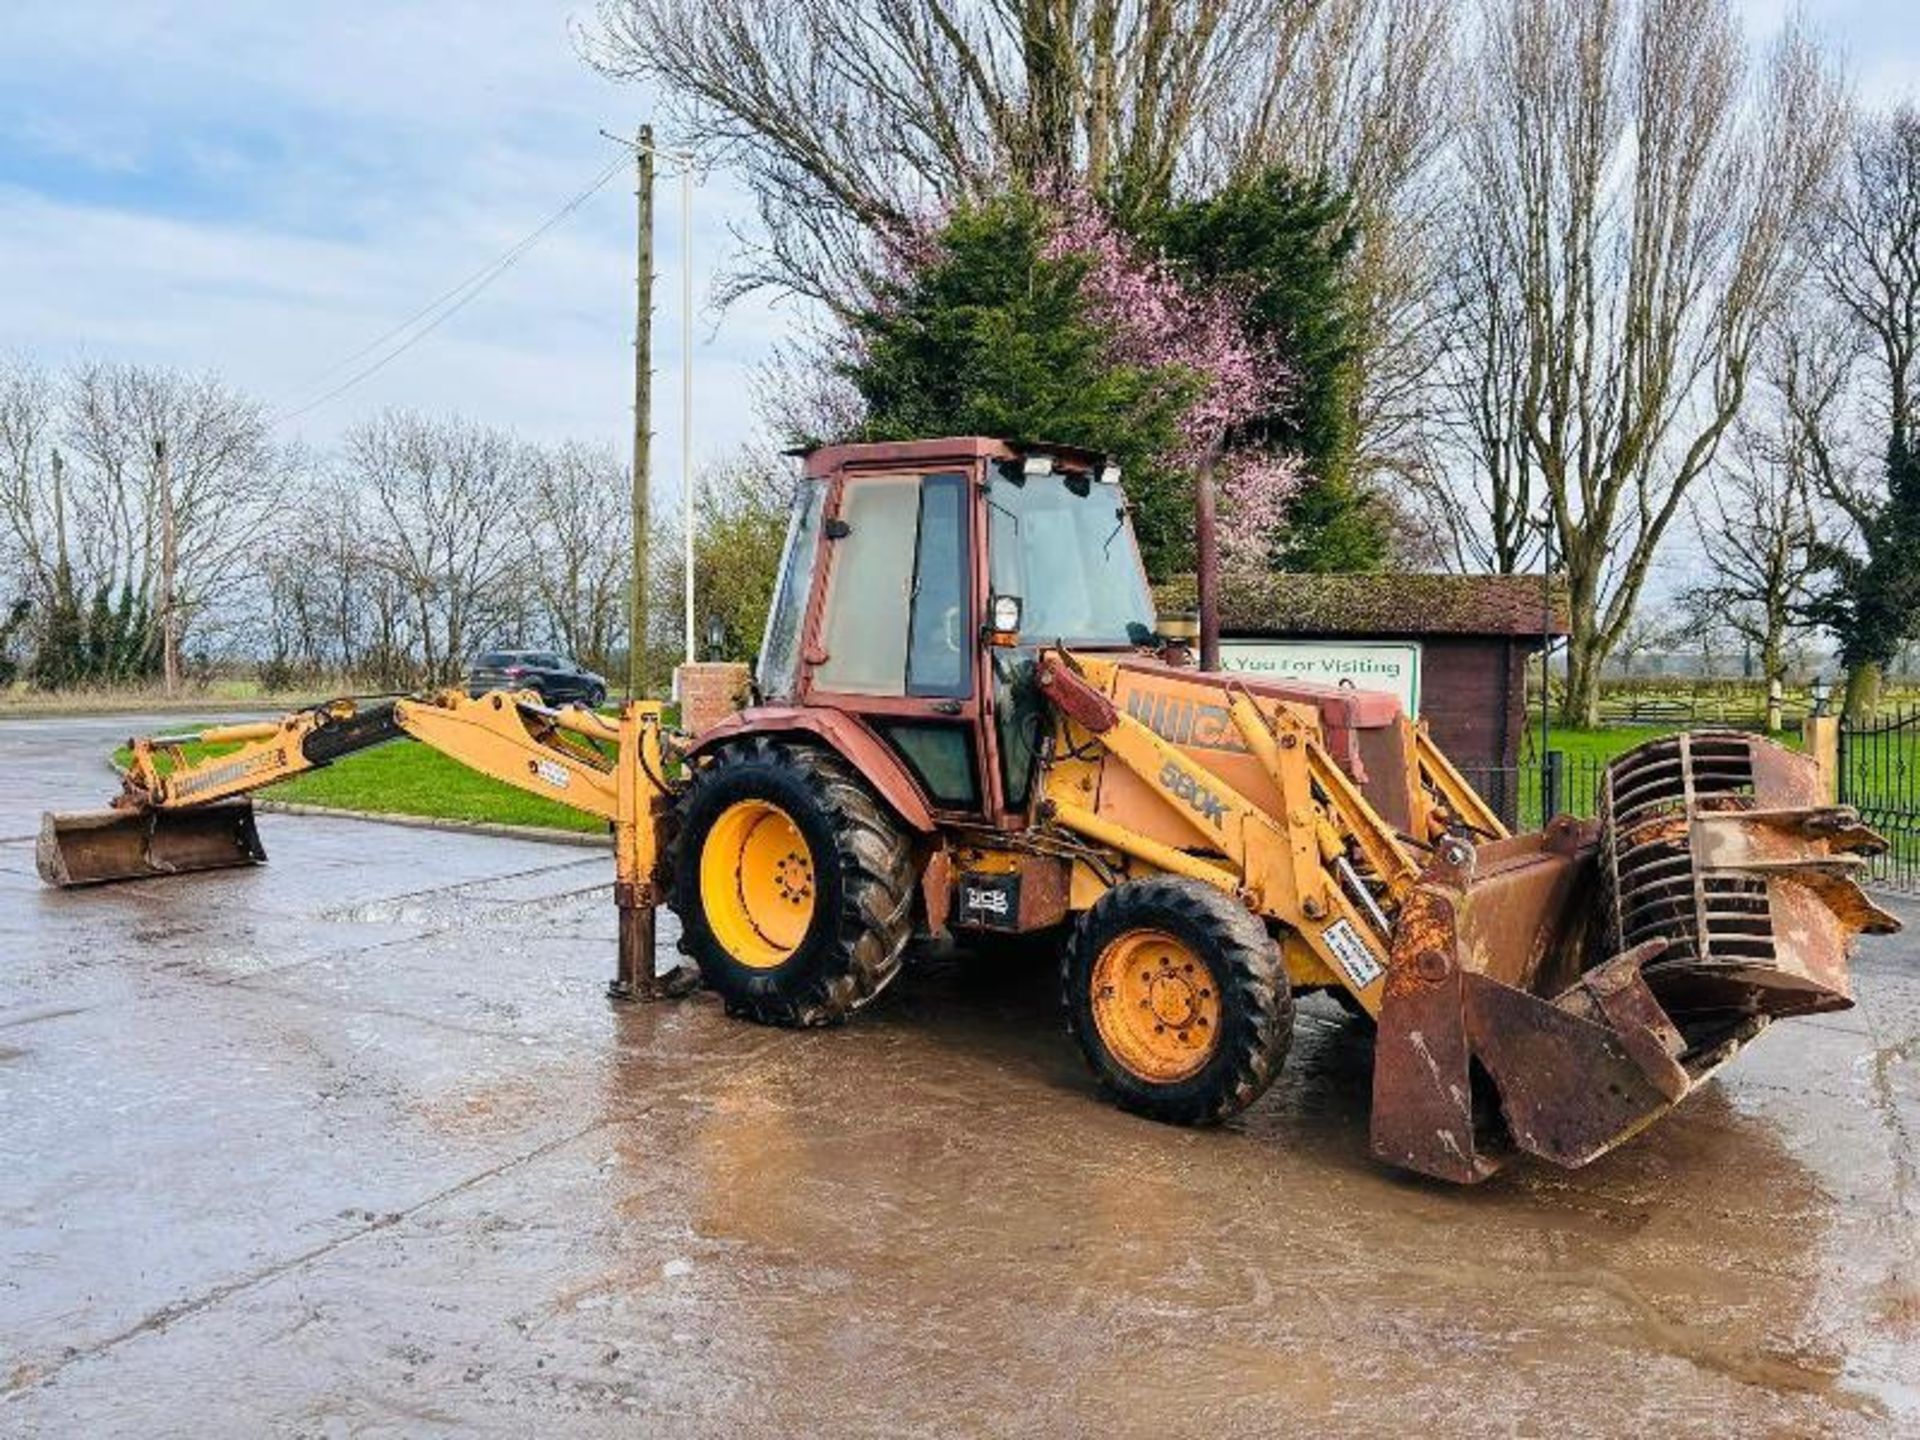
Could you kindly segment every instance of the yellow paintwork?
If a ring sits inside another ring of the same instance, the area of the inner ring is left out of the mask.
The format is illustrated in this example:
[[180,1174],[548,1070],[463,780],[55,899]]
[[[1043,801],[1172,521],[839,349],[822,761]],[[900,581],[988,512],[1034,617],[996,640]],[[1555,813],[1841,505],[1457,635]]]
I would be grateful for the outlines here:
[[[1129,857],[1129,876],[1158,872],[1191,876],[1237,896],[1278,931],[1290,983],[1299,987],[1340,983],[1373,1015],[1382,1003],[1389,941],[1356,906],[1334,875],[1331,862],[1345,850],[1340,837],[1351,836],[1393,901],[1411,886],[1419,871],[1411,855],[1326,754],[1312,713],[1288,704],[1258,704],[1248,692],[1227,689],[1209,706],[1206,755],[1237,757],[1237,773],[1273,796],[1270,806],[1258,803],[1188,748],[1175,744],[1124,711],[1098,736],[1060,717],[1054,753],[1076,758],[1050,768],[1042,783],[1047,812],[1056,824]],[[1071,657],[1087,682],[1111,697],[1119,689],[1120,667],[1096,657]],[[1093,884],[1075,883],[1070,899],[1076,909],[1096,898]],[[1116,801],[1109,794],[1115,769],[1129,776],[1129,791]],[[1183,693],[1194,688],[1192,677],[1174,676]],[[1137,695],[1146,683],[1136,672],[1129,680]]]
[[619,731],[578,707],[547,713],[531,692],[492,692],[473,699],[458,691],[446,691],[426,701],[402,700],[395,703],[396,718],[405,733],[470,768],[528,792],[615,822],[619,809],[614,762],[584,740],[602,738],[603,727],[617,739]]
[[774,803],[757,798],[738,801],[721,813],[710,829],[699,858],[701,905],[716,941],[739,963],[757,969],[773,969],[786,961],[805,938],[815,907],[814,871],[809,845],[789,815]]
[[[659,824],[670,799],[658,702],[630,702],[616,722],[577,705],[552,711],[532,692],[492,692],[475,697],[450,689],[428,697],[396,700],[392,708],[398,730],[482,774],[611,822],[616,840],[616,876],[636,904],[651,905],[658,899],[653,874],[659,859]],[[169,810],[197,807],[253,791],[316,767],[303,754],[302,741],[324,724],[351,721],[362,712],[356,702],[344,698],[269,721],[209,727],[189,737],[135,739],[125,787],[138,808]],[[237,750],[188,763],[182,747],[188,742],[240,745]],[[611,759],[600,745],[614,746]]]
[[1098,955],[1090,976],[1092,1017],[1106,1050],[1129,1072],[1154,1085],[1175,1083],[1199,1072],[1219,1048],[1222,1007],[1216,980],[1203,959],[1167,931],[1140,928],[1120,934]]
[[[656,976],[652,915],[664,895],[659,870],[664,829],[675,792],[669,785],[667,743],[658,702],[630,702],[615,720],[579,706],[551,709],[533,691],[490,692],[474,698],[457,689],[394,701],[384,712],[344,698],[291,713],[274,721],[210,727],[192,735],[137,738],[117,806],[134,822],[141,813],[184,811],[246,794],[370,746],[408,736],[480,773],[608,821],[615,841],[615,899],[620,915],[620,966],[613,991],[636,998],[673,993],[678,981]],[[183,749],[190,742],[239,747],[189,763]],[[330,726],[343,726],[315,748],[330,758],[315,762],[306,756],[307,741]]]
[[[1128,670],[1091,655],[1067,660],[1088,682],[1121,705],[1116,725],[1096,737],[1060,716],[1040,795],[1042,821],[1120,859],[1072,864],[1069,905],[1084,912],[1115,879],[1162,873],[1191,876],[1241,899],[1275,930],[1294,986],[1343,985],[1372,1013],[1380,1007],[1388,942],[1341,884],[1339,870],[1350,850],[1391,915],[1418,880],[1417,858],[1324,749],[1314,709],[1259,696],[1220,677]],[[552,711],[530,693],[446,693],[394,702],[397,729],[480,772],[607,820],[613,828],[622,906],[655,906],[662,820],[671,801],[658,705],[631,703],[616,722],[576,706]],[[720,942],[743,963],[766,969],[784,962],[804,938],[814,906],[812,858],[789,816],[763,801],[723,813],[700,860],[703,898]],[[239,746],[228,754],[185,765],[177,741],[136,741],[128,786],[135,808],[183,808],[244,794],[309,768],[301,744],[321,724],[355,719],[356,702],[343,700],[276,720],[213,728],[194,738]],[[1441,808],[1490,836],[1506,834],[1498,819],[1420,729],[1407,724],[1402,746],[1415,770],[1413,831],[1432,833]],[[1181,708],[1181,744],[1170,741],[1133,714],[1161,704]],[[999,858],[991,844],[972,846],[969,866],[992,869]]]
[[1416,730],[1416,754],[1422,780],[1438,794],[1450,810],[1473,829],[1490,838],[1507,838],[1510,832],[1498,816],[1432,740],[1423,722]]

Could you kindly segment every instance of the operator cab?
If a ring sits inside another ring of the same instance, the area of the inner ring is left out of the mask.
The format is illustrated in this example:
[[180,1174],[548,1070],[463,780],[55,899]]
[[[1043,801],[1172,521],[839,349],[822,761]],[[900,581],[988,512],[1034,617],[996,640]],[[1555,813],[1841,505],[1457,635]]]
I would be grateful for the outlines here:
[[1061,642],[1077,650],[1132,650],[1153,639],[1154,608],[1117,469],[1093,451],[972,438],[823,447],[807,452],[755,678],[763,704],[832,708],[856,720],[900,756],[934,812],[1009,824],[1026,808],[1044,708],[1032,684],[1037,648]]

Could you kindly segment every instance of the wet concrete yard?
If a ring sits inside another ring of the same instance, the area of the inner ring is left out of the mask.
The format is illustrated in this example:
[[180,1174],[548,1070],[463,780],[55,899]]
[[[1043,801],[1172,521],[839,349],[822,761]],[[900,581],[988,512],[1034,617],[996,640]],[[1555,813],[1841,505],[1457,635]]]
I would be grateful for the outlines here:
[[1328,1006],[1304,1004],[1286,1077],[1240,1124],[1212,1134],[1159,1128],[1099,1104],[1057,1019],[1053,976],[994,959],[921,964],[848,1028],[795,1035],[729,1022],[712,999],[620,1010],[602,998],[614,951],[608,852],[310,817],[263,816],[267,868],[61,895],[39,887],[31,852],[41,808],[95,805],[111,786],[100,756],[137,721],[0,722],[0,1396],[3,1435],[1269,1434],[1869,1434],[1920,1428],[1920,938],[1868,941],[1855,965],[1859,1009],[1779,1026],[1673,1117],[1585,1172],[1518,1166],[1473,1192],[1399,1178],[1366,1157],[1366,1042]]

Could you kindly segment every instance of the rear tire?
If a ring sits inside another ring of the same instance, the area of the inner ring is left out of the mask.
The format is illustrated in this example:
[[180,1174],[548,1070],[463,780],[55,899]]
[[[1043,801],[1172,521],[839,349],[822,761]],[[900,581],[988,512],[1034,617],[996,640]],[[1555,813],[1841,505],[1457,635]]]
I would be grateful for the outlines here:
[[758,737],[724,749],[696,772],[682,802],[670,856],[676,912],[683,926],[679,949],[697,963],[706,986],[720,995],[729,1012],[763,1023],[793,1027],[835,1024],[873,999],[897,973],[912,926],[916,873],[909,841],[893,817],[839,757],[815,748]]
[[1196,879],[1159,876],[1121,883],[1102,896],[1081,917],[1063,963],[1063,997],[1070,1030],[1103,1090],[1122,1108],[1165,1122],[1196,1126],[1222,1121],[1254,1102],[1280,1073],[1292,1036],[1292,999],[1279,949],[1258,918],[1232,897]]

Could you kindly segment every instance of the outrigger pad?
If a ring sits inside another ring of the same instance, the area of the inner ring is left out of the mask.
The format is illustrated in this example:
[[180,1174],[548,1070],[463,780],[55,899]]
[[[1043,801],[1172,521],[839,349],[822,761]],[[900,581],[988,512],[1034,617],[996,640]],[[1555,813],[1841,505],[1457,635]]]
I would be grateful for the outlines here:
[[251,800],[240,800],[181,810],[110,809],[84,812],[44,813],[35,856],[39,875],[47,884],[63,888],[258,864],[267,859],[257,832]]

